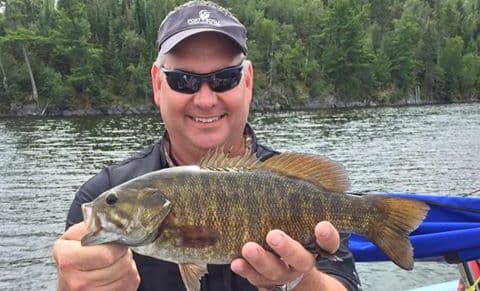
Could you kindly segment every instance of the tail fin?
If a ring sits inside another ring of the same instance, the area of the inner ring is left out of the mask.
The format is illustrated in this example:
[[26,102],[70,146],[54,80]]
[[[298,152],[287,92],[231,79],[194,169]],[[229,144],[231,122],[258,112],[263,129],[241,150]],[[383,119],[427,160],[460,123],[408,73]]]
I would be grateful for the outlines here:
[[375,227],[370,231],[367,237],[374,243],[396,264],[400,267],[407,270],[413,269],[414,262],[413,255],[413,248],[409,240],[409,234],[417,228],[421,224],[429,209],[428,205],[419,201],[408,199],[371,195],[373,196],[366,196],[374,200],[373,203],[376,207],[379,213],[378,219],[375,223]]

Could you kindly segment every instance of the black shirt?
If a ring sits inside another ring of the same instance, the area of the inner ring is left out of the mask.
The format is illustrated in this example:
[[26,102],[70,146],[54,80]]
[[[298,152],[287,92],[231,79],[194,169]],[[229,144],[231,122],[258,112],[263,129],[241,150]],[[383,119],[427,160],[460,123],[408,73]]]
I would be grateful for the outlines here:
[[[82,185],[76,194],[67,216],[66,228],[83,220],[81,209],[82,204],[93,200],[103,192],[126,181],[146,173],[168,167],[168,163],[163,149],[165,138],[161,140],[143,151],[120,163],[106,168]],[[134,253],[134,257],[141,280],[138,290],[147,291],[181,291],[186,290],[181,279],[177,264],[172,263]],[[342,261],[333,261],[317,256],[316,266],[320,270],[334,277],[346,286],[348,290],[361,290],[352,255],[348,249],[348,234],[341,234],[341,246],[336,254]],[[201,279],[201,291],[242,291],[257,290],[257,288],[251,285],[247,280],[231,271],[229,265],[207,265],[208,273]],[[260,160],[264,160],[278,153],[269,148],[258,144],[252,130],[247,126],[252,136],[252,150]]]

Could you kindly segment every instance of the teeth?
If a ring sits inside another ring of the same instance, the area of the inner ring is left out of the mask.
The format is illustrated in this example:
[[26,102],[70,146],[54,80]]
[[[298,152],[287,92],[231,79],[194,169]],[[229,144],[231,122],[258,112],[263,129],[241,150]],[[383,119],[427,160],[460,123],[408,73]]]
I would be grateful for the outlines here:
[[202,123],[210,123],[218,120],[222,117],[219,116],[215,116],[217,117],[202,118],[194,117],[194,121]]

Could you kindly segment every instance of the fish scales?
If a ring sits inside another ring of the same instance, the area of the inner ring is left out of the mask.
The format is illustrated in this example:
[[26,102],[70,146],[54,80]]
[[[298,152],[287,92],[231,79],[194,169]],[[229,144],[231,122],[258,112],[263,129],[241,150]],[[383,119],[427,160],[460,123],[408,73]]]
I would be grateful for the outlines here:
[[[346,226],[352,225],[347,231],[360,231],[361,227],[355,224],[367,213],[356,206],[356,213],[352,208],[353,204],[349,196],[340,196],[321,191],[309,183],[288,178],[264,171],[252,172],[193,173],[173,182],[177,185],[184,185],[181,191],[164,191],[165,195],[173,204],[172,212],[176,218],[176,226],[191,225],[198,225],[212,230],[216,233],[218,241],[214,246],[202,249],[205,257],[212,258],[212,253],[218,254],[217,263],[227,252],[229,258],[241,255],[239,251],[244,244],[249,241],[256,241],[266,247],[264,239],[269,230],[277,228],[283,230],[294,238],[304,243],[308,243],[313,238],[313,228],[318,221],[329,219],[342,230]],[[176,189],[165,184],[157,186],[162,189]],[[190,251],[188,247],[183,250],[185,254]],[[352,213],[351,217],[344,213]],[[195,256],[201,252],[197,250]]]
[[199,290],[198,280],[206,271],[206,264],[225,264],[241,255],[241,248],[246,242],[254,241],[270,250],[265,241],[266,234],[273,229],[281,229],[305,246],[308,250],[317,252],[317,248],[311,247],[314,242],[313,228],[319,221],[328,220],[341,232],[353,232],[364,236],[373,242],[396,264],[405,269],[413,269],[413,251],[407,236],[423,221],[429,207],[422,202],[374,195],[355,196],[343,194],[349,189],[348,179],[342,166],[324,157],[306,154],[288,153],[277,155],[263,162],[258,160],[252,155],[231,158],[217,151],[204,159],[200,166],[183,166],[160,170],[139,177],[107,191],[93,201],[82,206],[85,221],[90,232],[82,240],[82,245],[90,245],[113,242],[131,246],[135,252],[160,259],[178,263],[182,277],[188,290]]

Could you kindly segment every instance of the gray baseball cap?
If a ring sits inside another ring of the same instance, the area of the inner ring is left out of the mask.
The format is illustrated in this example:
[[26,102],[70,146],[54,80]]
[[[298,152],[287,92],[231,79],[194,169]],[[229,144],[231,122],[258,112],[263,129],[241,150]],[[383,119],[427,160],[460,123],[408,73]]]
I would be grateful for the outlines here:
[[195,34],[203,32],[217,32],[226,36],[241,49],[244,54],[247,55],[247,40],[246,29],[242,23],[226,9],[210,1],[190,1],[178,7],[167,15],[161,24],[159,28],[157,40],[157,45],[160,53],[165,54],[167,53],[183,40]]

